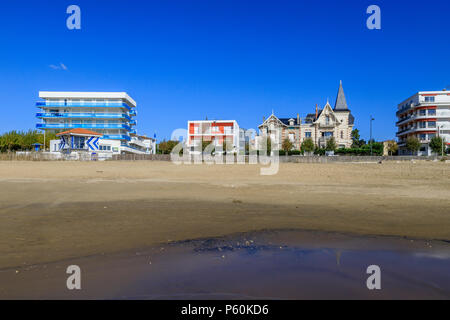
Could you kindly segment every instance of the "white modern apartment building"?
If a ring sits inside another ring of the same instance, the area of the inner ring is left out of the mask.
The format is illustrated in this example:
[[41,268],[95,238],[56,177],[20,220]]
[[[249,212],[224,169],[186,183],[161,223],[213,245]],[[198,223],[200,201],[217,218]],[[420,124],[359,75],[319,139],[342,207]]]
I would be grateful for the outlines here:
[[227,144],[227,149],[233,152],[239,152],[244,150],[245,146],[245,137],[244,130],[241,130],[236,120],[200,120],[198,121],[188,121],[187,147],[191,153],[199,153],[202,149],[202,141],[210,142],[217,146],[223,146],[224,142]]
[[422,144],[419,155],[431,155],[432,151],[429,147],[429,143],[432,138],[436,136],[440,136],[444,139],[447,146],[450,146],[450,91],[442,90],[444,91],[427,91],[419,92],[404,101],[398,105],[398,110],[396,114],[398,120],[396,124],[398,128],[397,135],[400,155],[407,155],[412,153],[406,147],[406,141],[408,137],[415,137],[419,139]]
[[[98,150],[89,150],[88,146],[82,145],[89,151],[95,151],[108,154],[133,153],[142,154],[155,153],[155,143],[154,139],[140,136],[136,134],[136,103],[126,92],[57,92],[41,91],[38,96],[43,100],[37,102],[36,106],[41,109],[36,115],[39,120],[36,127],[47,132],[57,133],[77,129],[84,129],[96,132],[102,135],[99,141]],[[55,139],[51,144],[50,152],[58,152],[62,145]]]

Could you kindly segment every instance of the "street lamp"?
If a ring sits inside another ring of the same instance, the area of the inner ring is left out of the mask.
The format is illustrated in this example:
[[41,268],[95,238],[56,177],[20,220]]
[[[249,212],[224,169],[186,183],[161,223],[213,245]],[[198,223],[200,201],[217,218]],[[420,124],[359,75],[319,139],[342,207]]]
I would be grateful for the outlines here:
[[373,120],[375,120],[372,116],[371,114],[370,119],[370,147],[371,157],[373,153],[372,150],[372,124]]
[[442,145],[441,146],[441,156],[445,155],[444,154],[444,140],[441,136],[440,132],[441,130],[442,127],[443,129],[443,125],[439,126],[438,127],[438,137],[441,138]]

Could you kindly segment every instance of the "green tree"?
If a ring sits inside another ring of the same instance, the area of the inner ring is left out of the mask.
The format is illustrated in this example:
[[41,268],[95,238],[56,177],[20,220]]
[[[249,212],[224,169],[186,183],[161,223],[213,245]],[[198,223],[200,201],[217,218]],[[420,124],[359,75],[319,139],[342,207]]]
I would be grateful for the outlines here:
[[[19,151],[32,150],[34,149],[33,145],[36,143],[44,144],[44,133],[36,130],[18,131],[13,130],[0,135],[0,152],[13,151]],[[54,133],[47,132],[45,136],[45,142],[46,148],[49,148],[51,139],[52,140],[58,139]]]
[[409,137],[408,137],[406,141],[406,145],[407,149],[414,153],[416,153],[420,150],[421,144],[418,138],[416,137],[411,137],[413,136]]
[[301,151],[304,152],[313,152],[315,148],[314,142],[313,142],[312,138],[306,138],[303,142],[301,146]]
[[270,137],[263,137],[262,142],[261,141],[262,145],[260,147],[260,152],[261,150],[263,155],[264,154],[270,155],[271,153],[271,141]]
[[328,139],[326,143],[326,151],[335,151],[337,149],[337,145],[334,137],[332,137]]
[[[434,136],[436,137],[434,137],[432,138],[429,145],[432,151],[437,154],[441,154],[443,157],[443,152],[445,152],[445,144],[443,138]],[[443,146],[444,144],[444,148]]]
[[352,148],[359,148],[366,144],[364,140],[360,139],[360,135],[359,130],[355,128],[354,131],[353,129],[351,134],[352,140]]
[[286,154],[287,155],[289,151],[291,151],[293,147],[293,145],[291,141],[287,138],[282,142],[282,150],[284,150]]
[[162,140],[158,145],[158,152],[164,154],[170,154],[175,146],[179,143],[178,141],[168,140],[170,141]]
[[249,155],[250,153],[250,146],[249,142],[245,142],[245,155]]

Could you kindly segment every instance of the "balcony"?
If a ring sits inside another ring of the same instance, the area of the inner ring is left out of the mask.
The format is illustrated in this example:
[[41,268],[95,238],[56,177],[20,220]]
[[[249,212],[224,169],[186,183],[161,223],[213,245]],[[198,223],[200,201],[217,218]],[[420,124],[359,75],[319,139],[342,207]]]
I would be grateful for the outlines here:
[[333,128],[337,125],[336,124],[332,123],[319,123],[319,128]]
[[429,114],[425,115],[421,114],[417,115],[415,114],[400,120],[396,122],[396,125],[402,125],[415,120],[428,119],[433,119],[440,118],[435,114]]
[[396,116],[400,116],[399,115],[404,113],[412,109],[413,107],[413,105],[409,105],[408,107],[404,108],[401,109],[396,112]]
[[125,140],[129,141],[132,139],[129,136],[125,135],[105,135],[101,138],[103,139],[116,140]]
[[142,148],[147,148],[147,145],[140,140],[136,138],[131,138],[130,144],[133,144],[138,146]]
[[38,123],[37,125],[36,123],[36,128],[41,129],[72,129],[76,128],[93,129],[124,129],[128,131],[132,130],[131,129],[128,125],[124,124],[73,124],[68,124]]
[[130,120],[129,123],[131,125],[136,125],[137,123],[137,121],[135,120]]
[[129,115],[134,116],[138,115],[137,114],[137,111],[135,110],[130,110],[129,113]]
[[67,108],[74,107],[86,107],[90,108],[95,107],[102,107],[100,108],[109,107],[117,107],[126,108],[126,109],[131,111],[133,109],[128,104],[121,102],[69,102],[65,103],[65,102],[42,101],[37,101],[39,102],[36,102],[36,106],[41,108],[46,107],[63,107]]
[[426,127],[422,128],[416,127],[411,127],[397,132],[396,135],[397,136],[405,135],[406,134],[418,132],[419,133],[425,131],[437,131],[437,128],[435,127]]
[[56,113],[52,112],[54,113],[36,113],[36,117],[39,118],[97,118],[110,119],[123,118],[128,120],[132,120],[131,119],[127,114],[123,113]]

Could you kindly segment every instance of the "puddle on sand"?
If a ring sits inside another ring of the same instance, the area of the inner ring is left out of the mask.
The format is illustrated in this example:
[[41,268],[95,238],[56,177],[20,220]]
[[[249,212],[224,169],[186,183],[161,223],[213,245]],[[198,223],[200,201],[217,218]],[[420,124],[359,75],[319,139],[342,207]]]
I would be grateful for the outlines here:
[[[187,241],[172,243],[137,252],[98,256],[61,262],[45,266],[39,266],[23,271],[21,285],[16,275],[16,289],[10,291],[10,298],[48,298],[145,299],[443,299],[450,299],[450,245],[445,242],[382,237],[360,237],[340,234],[297,231],[266,231],[235,235],[228,237]],[[82,290],[77,292],[67,290],[65,268],[73,263],[82,268]],[[366,272],[368,265],[378,265],[381,269],[381,290],[367,290],[366,281],[369,276]],[[1,272],[0,279],[4,279],[7,272]]]

